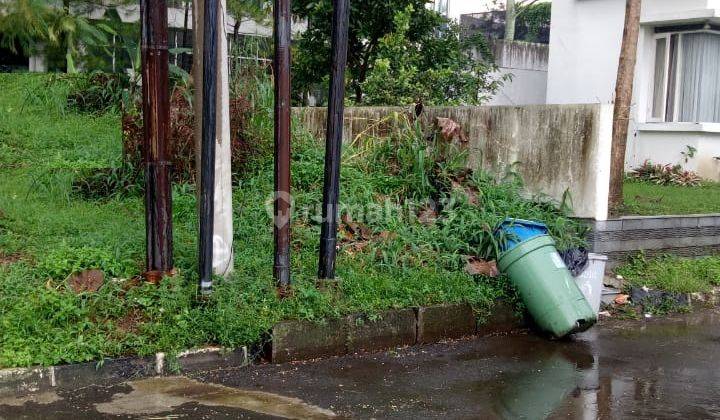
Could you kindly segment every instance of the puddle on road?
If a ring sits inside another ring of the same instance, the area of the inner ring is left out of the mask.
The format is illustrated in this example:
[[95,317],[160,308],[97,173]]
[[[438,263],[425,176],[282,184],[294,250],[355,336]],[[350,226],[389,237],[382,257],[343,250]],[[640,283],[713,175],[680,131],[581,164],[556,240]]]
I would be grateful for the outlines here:
[[326,419],[338,417],[331,411],[308,404],[299,399],[270,393],[232,388],[221,385],[196,381],[185,377],[157,377],[127,383],[134,389],[128,394],[115,394],[110,402],[96,404],[95,408],[99,413],[113,415],[141,415],[156,414],[171,411],[182,404],[194,402],[205,406],[235,408],[273,416],[291,419]]
[[63,399],[51,390],[46,392],[41,392],[36,394],[32,394],[24,396],[0,397],[0,406],[4,405],[14,407],[21,407],[28,403],[33,403],[41,405],[48,405]]

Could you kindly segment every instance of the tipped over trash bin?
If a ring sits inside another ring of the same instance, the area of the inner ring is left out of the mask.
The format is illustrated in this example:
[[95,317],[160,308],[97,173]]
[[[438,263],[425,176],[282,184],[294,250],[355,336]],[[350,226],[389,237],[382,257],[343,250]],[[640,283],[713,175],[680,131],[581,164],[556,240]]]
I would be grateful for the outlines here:
[[506,219],[495,232],[502,244],[498,265],[500,271],[506,273],[519,293],[529,313],[540,328],[558,338],[586,330],[596,323],[597,318],[556,249],[554,240],[550,237],[547,227],[541,223],[517,219]]

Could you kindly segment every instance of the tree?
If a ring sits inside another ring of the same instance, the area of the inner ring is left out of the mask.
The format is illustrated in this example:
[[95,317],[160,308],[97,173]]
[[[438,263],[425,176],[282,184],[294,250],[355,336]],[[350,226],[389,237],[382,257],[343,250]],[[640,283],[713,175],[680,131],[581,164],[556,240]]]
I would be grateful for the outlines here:
[[[426,105],[467,105],[476,104],[486,98],[485,94],[494,92],[500,82],[492,73],[496,69],[489,59],[490,54],[481,35],[461,40],[459,34],[459,29],[454,23],[448,23],[446,27],[438,30],[422,44],[409,42],[406,34],[409,28],[412,5],[395,14],[395,31],[388,34],[381,39],[378,45],[377,56],[366,80],[363,84],[363,102],[369,105],[373,105],[422,103]],[[483,52],[478,60],[474,55],[478,51]]]
[[515,0],[506,0],[506,5],[505,28],[505,41],[513,41],[515,38],[516,11],[515,4]]
[[39,42],[45,42],[48,38],[48,28],[53,9],[49,7],[46,1],[40,0],[16,0],[18,1],[0,2],[0,34],[2,34],[0,41],[2,46],[11,50],[17,54],[17,46],[20,46],[24,51],[28,52],[35,48]]
[[[549,3],[537,4],[540,0],[528,0],[524,1],[508,0],[504,0],[505,16],[505,30],[504,39],[507,41],[514,41],[516,38],[516,31],[521,23],[528,26],[528,30],[531,32],[533,28],[528,23],[520,19],[532,13],[537,18],[546,18],[549,22],[549,15],[550,7]],[[498,4],[498,0],[494,0],[492,4],[496,7],[503,7]]]
[[640,24],[641,0],[627,0],[626,5],[625,21],[618,68],[615,97],[611,157],[611,169],[609,202],[611,210],[616,211],[623,203],[623,183],[625,174],[624,170],[629,121],[633,94],[633,88]]
[[233,37],[234,41],[237,41],[241,24],[245,21],[251,20],[260,23],[266,22],[269,16],[271,4],[269,0],[227,0],[227,13],[235,18],[235,23],[233,33]]
[[[444,66],[451,57],[458,57],[459,40],[450,43],[450,36],[458,36],[457,31],[446,18],[434,11],[426,8],[427,0],[368,0],[352,2],[349,35],[347,84],[356,104],[364,103],[365,90],[376,67],[378,71],[373,77],[378,80],[385,74],[393,74],[407,78],[410,84],[429,69],[435,69],[438,77],[443,69],[447,71],[450,67]],[[293,86],[296,98],[301,98],[303,93],[315,89],[320,81],[327,86],[327,77],[319,80],[319,75],[329,75],[330,64],[330,45],[332,0],[294,0],[293,11],[297,16],[308,19],[308,28],[297,41],[293,64]],[[463,68],[463,77],[472,72],[467,68]],[[394,81],[401,91],[405,90],[399,81]],[[451,47],[452,51],[444,51],[444,47]],[[405,60],[398,64],[393,60]],[[411,56],[405,59],[405,52]],[[375,99],[379,92],[375,89]]]

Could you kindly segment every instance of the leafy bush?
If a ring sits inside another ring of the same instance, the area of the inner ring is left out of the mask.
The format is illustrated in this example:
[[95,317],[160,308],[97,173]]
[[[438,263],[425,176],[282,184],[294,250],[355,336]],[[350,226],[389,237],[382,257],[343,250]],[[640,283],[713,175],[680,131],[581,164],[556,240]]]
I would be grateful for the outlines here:
[[120,74],[115,74],[95,71],[86,75],[78,75],[73,77],[73,82],[67,98],[68,107],[78,112],[98,114],[120,109],[127,97],[129,85],[127,77]]
[[[248,174],[254,174],[263,162],[272,157],[273,135],[273,90],[267,75],[258,70],[254,73],[250,72],[235,73],[231,85],[233,98],[230,102],[231,160],[234,181],[238,181]],[[172,146],[173,175],[176,182],[196,182],[195,120],[194,110],[190,100],[191,92],[177,85],[171,98],[170,123],[170,139]],[[144,137],[142,115],[139,111],[140,106],[136,105],[135,109],[129,109],[124,112],[122,120],[123,134],[123,146],[125,159],[133,168],[142,165],[142,152]]]
[[[480,170],[473,171],[467,168],[467,145],[462,140],[445,138],[437,129],[425,134],[419,123],[398,115],[390,137],[368,139],[346,148],[343,164],[343,219],[356,221],[361,227],[346,221],[346,230],[366,230],[374,234],[366,233],[345,242],[350,247],[362,248],[361,252],[373,255],[382,266],[411,268],[437,266],[454,271],[461,270],[469,256],[490,260],[498,257],[500,244],[493,233],[496,226],[507,217],[531,219],[546,223],[561,249],[584,245],[585,225],[566,216],[556,202],[541,196],[526,198],[521,181],[516,177],[496,177]],[[311,152],[295,154],[294,174],[295,186],[316,192],[322,184],[322,160]],[[373,208],[383,207],[382,216],[375,217]],[[307,220],[311,225],[317,221]]]
[[142,168],[134,168],[131,163],[127,163],[122,166],[117,168],[106,168],[89,170],[85,170],[74,176],[72,188],[74,194],[83,199],[90,200],[117,197],[135,196],[141,193],[143,186],[143,175]]
[[681,165],[661,164],[654,164],[647,159],[641,166],[634,169],[629,174],[632,179],[648,182],[660,185],[672,185],[692,187],[700,186],[702,179],[695,172],[684,170]]
[[89,269],[99,269],[111,276],[129,276],[137,270],[135,262],[131,260],[125,261],[121,259],[114,253],[104,249],[86,246],[81,247],[69,246],[64,244],[52,250],[46,255],[42,259],[39,263],[38,272],[43,278],[51,278],[55,280],[63,280],[73,273]]

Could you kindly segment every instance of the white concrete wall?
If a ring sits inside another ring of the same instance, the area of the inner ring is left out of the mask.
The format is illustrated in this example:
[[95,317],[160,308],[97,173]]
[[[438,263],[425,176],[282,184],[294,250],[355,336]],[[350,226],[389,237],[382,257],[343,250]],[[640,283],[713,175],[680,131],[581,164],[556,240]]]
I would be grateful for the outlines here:
[[491,48],[499,69],[498,77],[509,75],[511,79],[506,81],[496,94],[487,101],[487,105],[538,105],[546,103],[548,60],[548,46],[544,44],[521,42],[517,41],[509,43],[498,39],[492,43]]
[[547,76],[547,71],[542,71],[518,69],[500,68],[498,78],[509,73],[513,79],[506,82],[498,91],[495,95],[486,102],[487,105],[495,106],[512,105],[536,105],[545,104],[546,100]]
[[548,71],[547,104],[596,103],[608,103],[612,102],[623,27],[624,9],[625,0],[554,0],[552,6],[552,14]]
[[[448,117],[459,123],[468,136],[468,167],[481,168],[500,177],[505,175],[509,169],[521,175],[529,192],[546,195],[560,202],[569,192],[575,216],[605,221],[608,216],[608,206],[612,110],[610,105],[542,105],[532,106],[426,107],[419,121],[426,127],[432,125],[437,117]],[[398,107],[350,107],[345,112],[343,136],[345,142],[360,140],[369,137],[388,136],[397,126],[393,115],[405,114],[411,119],[414,111]],[[294,110],[302,125],[319,140],[325,137],[327,108],[299,108]]]
[[[673,126],[658,126],[654,124],[639,124],[634,138],[629,140],[625,166],[629,170],[639,166],[646,160],[664,164],[679,164],[687,170],[696,172],[703,178],[720,182],[720,124],[700,124],[680,123]],[[686,159],[684,152],[688,152],[688,145],[696,150],[694,157]]]

